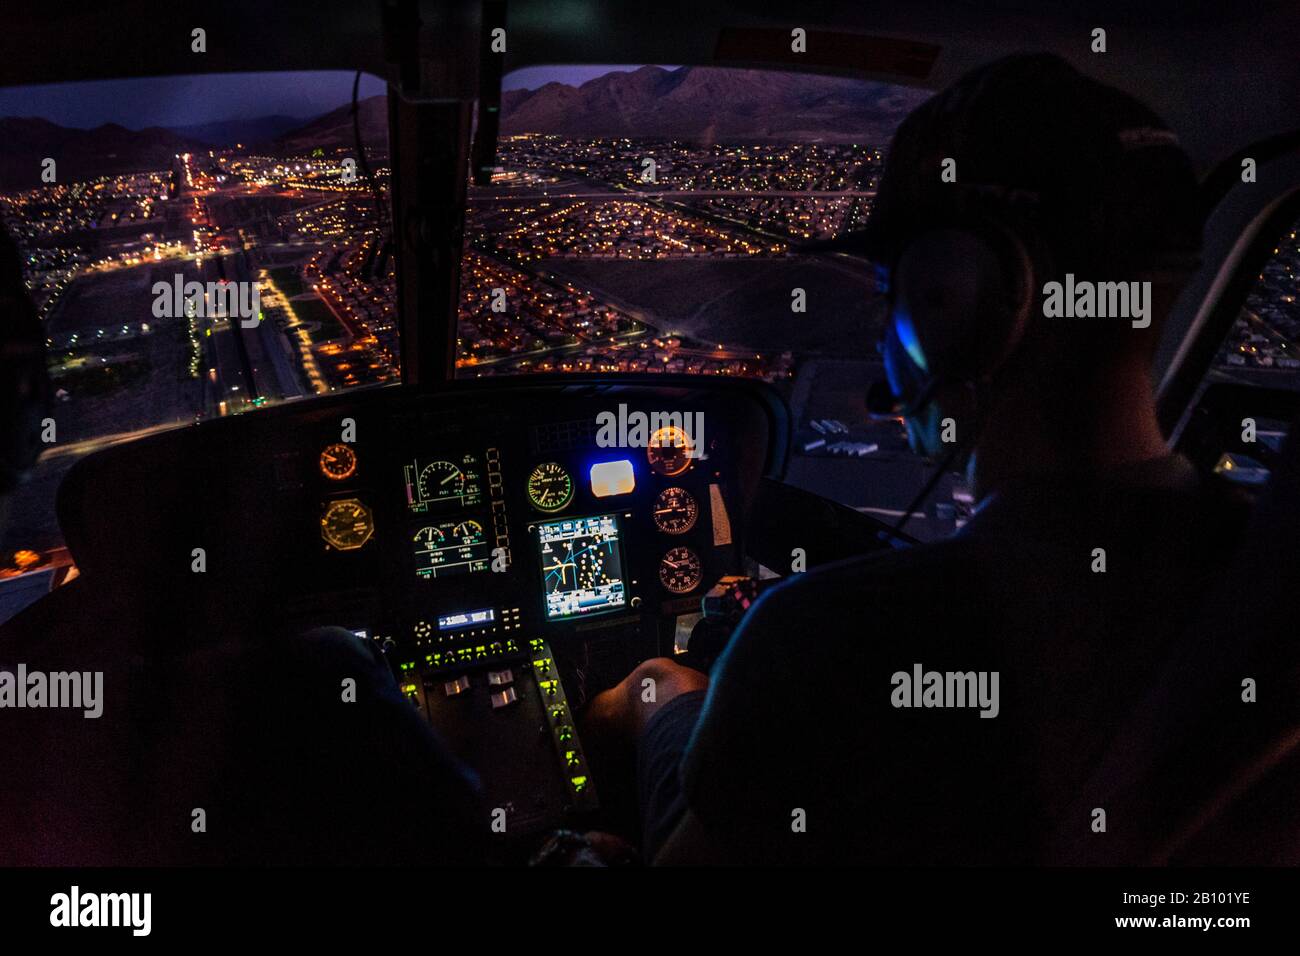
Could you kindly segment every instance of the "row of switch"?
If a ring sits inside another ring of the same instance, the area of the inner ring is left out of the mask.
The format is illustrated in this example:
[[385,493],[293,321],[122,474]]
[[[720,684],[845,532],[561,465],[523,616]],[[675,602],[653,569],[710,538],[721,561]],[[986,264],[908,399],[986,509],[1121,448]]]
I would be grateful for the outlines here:
[[557,751],[563,766],[571,797],[578,809],[592,809],[597,805],[596,794],[590,780],[585,761],[554,660],[544,641],[532,641],[534,652],[532,663]]
[[[509,706],[518,700],[517,690],[512,685],[514,680],[513,671],[509,669],[487,672],[487,682],[490,687],[501,688],[491,692],[490,699],[494,710]],[[449,697],[459,696],[471,687],[469,675],[465,674],[443,683],[444,694]]]
[[470,665],[490,662],[495,659],[519,654],[519,645],[513,638],[483,644],[471,645],[451,648],[443,651],[434,651],[425,655],[425,663],[428,669],[436,670],[463,665]]
[[[575,808],[581,810],[596,809],[598,803],[555,661],[545,641],[534,637],[529,642],[532,666],[543,701],[543,707],[556,749],[563,768],[566,784]],[[513,668],[502,668],[485,672],[493,710],[499,710],[518,702],[518,695]],[[427,717],[424,697],[424,683],[416,677],[414,661],[400,664],[402,675],[401,691]],[[461,696],[472,687],[470,674],[461,674],[442,683],[443,694],[449,698]],[[441,655],[436,652],[425,659],[431,664]]]

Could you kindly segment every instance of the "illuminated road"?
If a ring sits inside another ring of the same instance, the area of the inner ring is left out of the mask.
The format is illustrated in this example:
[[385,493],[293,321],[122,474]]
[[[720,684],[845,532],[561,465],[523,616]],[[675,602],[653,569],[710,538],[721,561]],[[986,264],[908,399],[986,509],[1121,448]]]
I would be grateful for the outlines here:
[[470,204],[520,203],[544,198],[549,201],[564,199],[594,199],[619,200],[673,198],[687,199],[714,198],[756,199],[767,198],[874,198],[876,190],[846,190],[824,191],[788,190],[684,190],[642,191],[625,188],[598,191],[570,192],[540,192],[533,190],[500,195],[480,194],[471,196]]

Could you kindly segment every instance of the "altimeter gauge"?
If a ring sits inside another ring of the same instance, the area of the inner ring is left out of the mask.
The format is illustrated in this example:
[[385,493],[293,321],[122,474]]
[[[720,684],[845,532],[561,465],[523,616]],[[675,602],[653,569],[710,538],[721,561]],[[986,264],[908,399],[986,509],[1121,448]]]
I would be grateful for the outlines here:
[[677,535],[686,533],[695,525],[698,515],[698,504],[689,491],[679,487],[669,487],[661,491],[654,502],[653,519],[657,528],[664,533]]

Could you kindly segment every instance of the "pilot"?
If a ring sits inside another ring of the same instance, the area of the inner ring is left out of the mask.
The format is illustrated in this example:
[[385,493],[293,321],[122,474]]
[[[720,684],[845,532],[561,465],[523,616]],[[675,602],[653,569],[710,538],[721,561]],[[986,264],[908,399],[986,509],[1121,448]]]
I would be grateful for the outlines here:
[[[900,126],[887,160],[869,230],[845,242],[888,275],[884,365],[914,448],[953,468],[964,468],[978,504],[971,520],[948,540],[830,564],[788,578],[756,601],[707,677],[664,658],[648,661],[589,705],[587,734],[635,747],[645,851],[659,863],[1068,863],[1071,840],[1096,831],[1089,776],[1123,718],[1175,646],[1203,588],[1231,553],[1241,516],[1236,502],[1169,449],[1157,421],[1151,366],[1162,323],[1196,264],[1201,228],[1194,171],[1172,133],[1143,104],[1048,55],[1018,55],[978,68],[920,106]],[[1141,292],[1106,317],[1062,317],[1043,306],[1051,281],[1112,295],[1120,281]]]

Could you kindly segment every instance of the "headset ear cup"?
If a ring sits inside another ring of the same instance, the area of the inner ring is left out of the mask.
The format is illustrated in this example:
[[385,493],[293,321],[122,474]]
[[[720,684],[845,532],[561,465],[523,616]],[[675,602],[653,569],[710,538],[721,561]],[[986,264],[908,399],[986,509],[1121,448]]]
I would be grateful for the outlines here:
[[918,349],[926,358],[927,374],[940,381],[980,381],[992,375],[1007,360],[1023,336],[1033,298],[1034,269],[1026,247],[1007,230],[990,226],[978,229],[954,226],[925,232],[906,245],[895,268],[895,323],[905,318],[918,341]]

